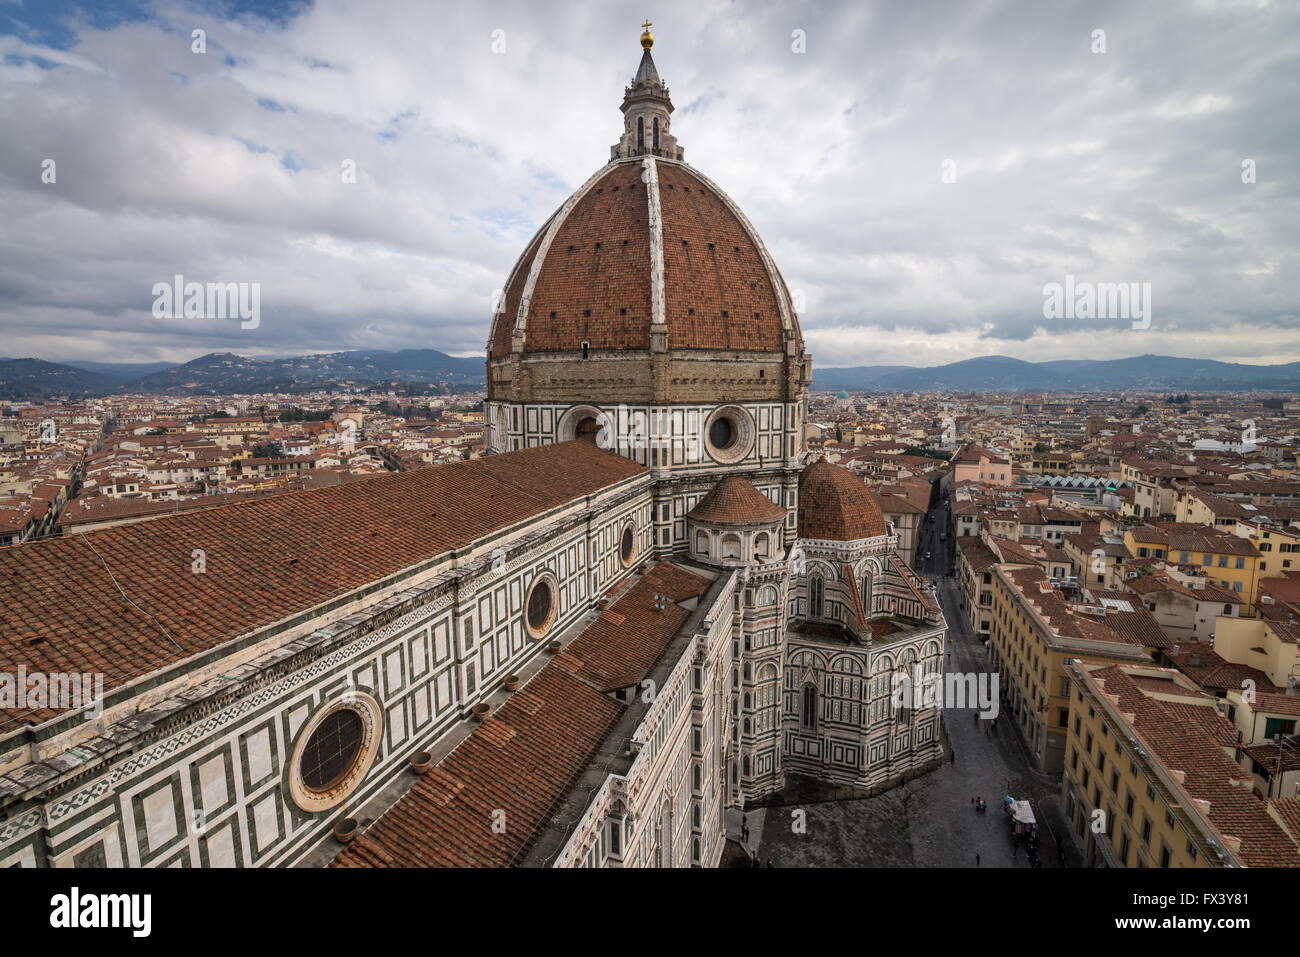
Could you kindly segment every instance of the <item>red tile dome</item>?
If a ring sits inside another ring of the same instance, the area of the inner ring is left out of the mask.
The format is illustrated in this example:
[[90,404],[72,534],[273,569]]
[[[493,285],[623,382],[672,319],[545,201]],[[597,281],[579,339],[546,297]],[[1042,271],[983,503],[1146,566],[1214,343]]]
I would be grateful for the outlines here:
[[784,353],[787,333],[799,339],[797,320],[787,288],[762,243],[735,204],[702,175],[682,163],[662,158],[629,157],[615,160],[596,174],[549,219],[529,244],[512,271],[494,319],[488,347],[489,360],[509,356],[515,331],[523,330],[523,353],[581,353],[584,341],[590,350],[648,351],[655,323],[667,332],[667,350],[720,350]]
[[853,541],[887,535],[887,526],[879,505],[862,480],[848,469],[831,464],[822,459],[806,467],[800,477],[798,516],[800,538],[816,540]]
[[786,513],[784,508],[770,500],[745,479],[735,476],[728,476],[720,481],[688,514],[689,518],[711,525],[743,525],[768,524],[783,520]]

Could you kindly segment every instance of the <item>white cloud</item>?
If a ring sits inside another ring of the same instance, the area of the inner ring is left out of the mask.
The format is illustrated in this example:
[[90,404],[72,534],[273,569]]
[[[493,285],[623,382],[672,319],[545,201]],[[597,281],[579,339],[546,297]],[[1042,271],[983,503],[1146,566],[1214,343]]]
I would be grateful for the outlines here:
[[[1032,359],[1122,356],[1150,352],[1256,361],[1300,359],[1295,125],[1284,122],[1300,91],[1300,11],[1287,5],[1126,5],[1105,12],[1108,54],[1088,52],[1095,14],[1022,3],[761,6],[699,0],[660,5],[655,58],[678,107],[673,126],[690,160],[732,195],[759,229],[790,285],[808,294],[802,325],[818,364],[936,364],[992,352]],[[637,63],[640,10],[621,4],[386,5],[381,17],[368,4],[322,0],[281,23],[161,3],[153,20],[80,28],[66,50],[30,35],[0,37],[0,127],[15,133],[0,143],[0,320],[6,353],[70,359],[184,359],[215,349],[265,355],[359,347],[433,347],[464,355],[482,351],[491,298],[535,228],[605,159],[621,125],[616,106]],[[1069,273],[1098,282],[1151,281],[1157,310],[1149,332],[1068,328],[1041,319],[1041,287]],[[261,281],[263,324],[257,331],[159,322],[149,314],[151,284],[178,273],[192,279]],[[189,51],[193,27],[207,29],[208,53]],[[1240,183],[1242,159],[1257,161],[1258,183]],[[44,158],[57,160],[57,184],[40,183]],[[792,29],[806,30],[807,54],[791,52]],[[355,160],[357,183],[342,183],[340,165]],[[943,160],[956,162],[957,183],[941,182]],[[505,30],[506,53],[492,53],[493,30]]]

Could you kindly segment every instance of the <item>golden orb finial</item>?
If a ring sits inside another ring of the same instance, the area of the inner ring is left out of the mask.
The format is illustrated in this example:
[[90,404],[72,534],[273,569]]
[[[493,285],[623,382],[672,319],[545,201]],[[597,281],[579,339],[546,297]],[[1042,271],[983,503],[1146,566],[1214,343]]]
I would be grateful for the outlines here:
[[643,24],[644,31],[640,37],[640,41],[643,48],[648,51],[654,45],[654,36],[650,33],[649,29],[652,24],[648,19]]

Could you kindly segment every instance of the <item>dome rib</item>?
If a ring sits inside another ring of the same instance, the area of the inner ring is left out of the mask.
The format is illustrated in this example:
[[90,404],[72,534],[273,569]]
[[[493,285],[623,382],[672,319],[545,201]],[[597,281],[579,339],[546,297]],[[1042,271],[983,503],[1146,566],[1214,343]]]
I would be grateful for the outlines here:
[[608,175],[614,167],[607,166],[591,176],[585,184],[569,198],[553,218],[552,222],[530,266],[528,276],[520,302],[516,322],[516,329],[522,329],[527,337],[528,330],[527,324],[530,307],[541,271],[546,262],[553,241],[581,200],[585,198],[596,185]]

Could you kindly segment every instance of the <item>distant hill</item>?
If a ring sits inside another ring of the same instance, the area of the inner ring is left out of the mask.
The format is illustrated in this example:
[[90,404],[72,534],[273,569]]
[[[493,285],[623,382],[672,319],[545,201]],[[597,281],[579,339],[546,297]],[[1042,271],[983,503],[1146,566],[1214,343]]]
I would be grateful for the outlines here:
[[449,392],[470,391],[484,387],[485,365],[482,358],[455,358],[433,349],[390,351],[374,350],[323,354],[274,359],[253,359],[229,353],[211,353],[184,364],[146,375],[124,385],[121,391],[149,393],[229,394],[234,393],[278,392],[294,393],[336,388],[370,387],[398,383],[422,384]]
[[231,353],[212,353],[179,365],[167,362],[120,364],[80,361],[59,364],[33,358],[0,359],[0,399],[35,401],[55,396],[85,397],[118,393],[228,394],[274,392],[299,393],[321,390],[378,387],[403,383],[449,393],[479,390],[484,386],[485,365],[482,358],[456,358],[435,350],[414,349],[397,351],[368,350],[268,359],[245,358]]
[[857,390],[902,391],[948,390],[957,391],[1061,391],[1122,390],[1165,391],[1300,390],[1300,363],[1262,366],[1206,360],[1147,355],[1115,360],[1059,360],[1035,363],[1003,356],[985,356],[934,367],[875,366],[814,369],[813,389],[820,391]]
[[118,383],[115,379],[101,373],[29,357],[25,358],[0,358],[0,399],[30,401],[65,395],[79,397],[105,394],[113,390]]
[[[401,384],[449,393],[472,391],[484,388],[484,360],[478,357],[456,358],[430,348],[397,351],[367,350],[265,359],[243,357],[230,353],[212,353],[183,364],[155,363],[117,364],[88,361],[56,363],[34,358],[0,358],[0,400],[35,400],[64,395],[82,397],[119,393],[228,394],[276,392],[290,393],[382,387]],[[1300,363],[1264,366],[1148,355],[1114,360],[1060,360],[1037,363],[1001,356],[985,356],[934,367],[874,366],[843,368],[814,368],[814,390],[919,391],[933,390],[1009,392],[1118,390],[1199,392],[1238,390],[1300,391]]]
[[123,383],[133,381],[146,375],[174,367],[177,363],[169,362],[131,363],[114,363],[79,360],[68,360],[65,365],[102,374]]

